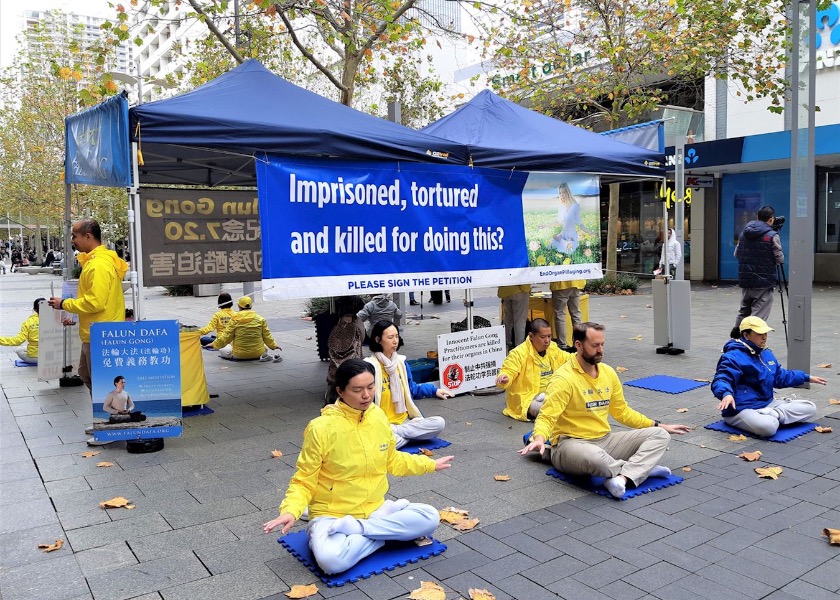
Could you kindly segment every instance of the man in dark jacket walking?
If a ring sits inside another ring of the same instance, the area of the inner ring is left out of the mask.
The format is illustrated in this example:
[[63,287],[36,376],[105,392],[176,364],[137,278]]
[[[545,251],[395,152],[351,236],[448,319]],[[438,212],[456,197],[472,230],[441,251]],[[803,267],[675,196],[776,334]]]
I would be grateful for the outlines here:
[[778,233],[773,227],[775,220],[775,210],[770,206],[763,206],[757,213],[757,220],[750,221],[742,232],[735,250],[735,256],[739,263],[739,285],[742,289],[742,301],[735,325],[736,329],[743,319],[749,316],[757,316],[763,320],[768,320],[772,306],[774,289],[778,281],[776,270],[776,266],[784,263],[784,255]]

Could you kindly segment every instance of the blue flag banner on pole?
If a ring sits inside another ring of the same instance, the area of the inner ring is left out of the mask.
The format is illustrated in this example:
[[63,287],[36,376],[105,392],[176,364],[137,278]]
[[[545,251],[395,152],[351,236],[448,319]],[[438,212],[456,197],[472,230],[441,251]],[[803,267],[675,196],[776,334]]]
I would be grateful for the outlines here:
[[131,181],[130,144],[128,126],[128,101],[123,95],[118,95],[96,106],[65,119],[65,183],[76,183],[112,187],[130,187]]
[[102,322],[92,324],[90,341],[92,384],[93,436],[98,441],[130,440],[179,436],[182,432],[181,372],[180,365],[180,338],[178,321]]
[[[271,156],[257,162],[258,190],[262,228],[264,297],[276,299],[447,288],[452,289],[601,277],[598,210],[598,179],[592,176],[518,172],[444,165],[292,159]],[[594,216],[588,203],[586,208],[576,198],[594,199]],[[591,244],[580,237],[595,231]]]

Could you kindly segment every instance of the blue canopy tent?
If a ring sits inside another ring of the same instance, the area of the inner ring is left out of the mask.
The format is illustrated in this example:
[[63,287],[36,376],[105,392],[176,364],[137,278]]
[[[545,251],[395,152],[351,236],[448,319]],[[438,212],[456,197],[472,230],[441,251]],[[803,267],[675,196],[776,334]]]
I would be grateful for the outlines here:
[[663,154],[620,142],[533,111],[500,97],[489,90],[484,90],[456,111],[425,127],[423,132],[466,145],[475,166],[532,171],[585,172],[614,175],[662,177]]
[[253,157],[269,153],[284,155],[362,160],[399,160],[459,164],[467,164],[467,152],[461,144],[435,137],[356,110],[294,85],[274,74],[256,60],[248,60],[230,71],[191,91],[172,98],[135,106],[129,110],[130,128],[134,141],[139,142],[145,163],[139,169],[140,182],[145,184],[256,185]]

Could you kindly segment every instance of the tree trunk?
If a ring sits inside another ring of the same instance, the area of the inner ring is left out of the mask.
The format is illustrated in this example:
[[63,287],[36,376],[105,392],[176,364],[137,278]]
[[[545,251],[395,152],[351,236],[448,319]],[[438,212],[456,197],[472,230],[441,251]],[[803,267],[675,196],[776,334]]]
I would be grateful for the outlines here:
[[35,244],[35,248],[37,264],[39,265],[43,264],[44,260],[44,254],[42,244],[43,244],[41,230],[41,219],[40,215],[36,215],[36,223]]
[[344,88],[341,92],[341,103],[352,108],[353,102],[355,80],[355,76],[358,70],[361,60],[361,56],[353,56],[348,56],[345,60],[344,68],[342,74],[342,83]]
[[619,205],[619,197],[620,183],[613,183],[609,185],[609,200],[608,219],[606,249],[606,275],[615,275],[617,268],[617,249],[618,227]]

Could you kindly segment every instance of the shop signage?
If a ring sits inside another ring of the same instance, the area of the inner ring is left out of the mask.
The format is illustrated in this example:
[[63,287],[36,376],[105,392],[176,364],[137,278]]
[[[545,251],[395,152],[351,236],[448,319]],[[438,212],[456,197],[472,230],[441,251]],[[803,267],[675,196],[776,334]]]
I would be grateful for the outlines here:
[[[685,169],[691,169],[704,168],[723,165],[737,164],[741,162],[744,141],[744,137],[738,137],[712,141],[702,142],[685,146],[684,153]],[[675,167],[675,148],[672,146],[665,149],[666,167]]]
[[840,7],[835,1],[824,10],[818,11],[816,19],[817,30],[814,42],[817,50],[815,68],[819,70],[833,68],[840,66]]
[[693,188],[710,188],[714,187],[714,176],[708,176],[690,175],[685,177],[685,186]]
[[493,75],[490,79],[492,84],[497,88],[505,88],[520,82],[522,79],[529,80],[533,80],[545,78],[562,71],[581,66],[588,66],[593,58],[590,51],[586,50],[587,51],[570,54],[564,57],[559,57],[552,60],[547,60],[541,64],[533,65],[518,72],[511,72]]

